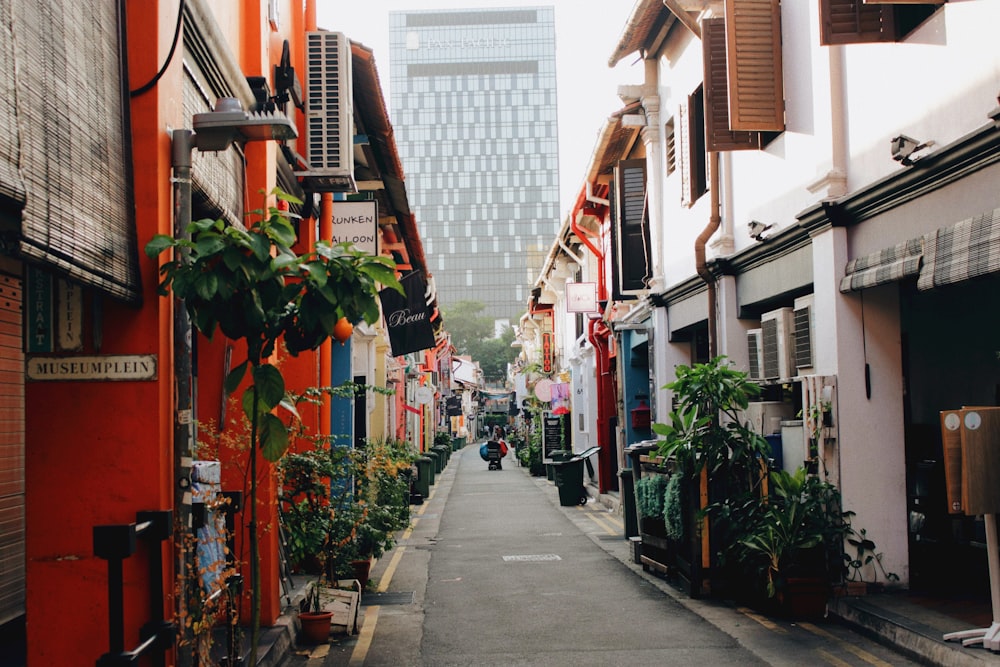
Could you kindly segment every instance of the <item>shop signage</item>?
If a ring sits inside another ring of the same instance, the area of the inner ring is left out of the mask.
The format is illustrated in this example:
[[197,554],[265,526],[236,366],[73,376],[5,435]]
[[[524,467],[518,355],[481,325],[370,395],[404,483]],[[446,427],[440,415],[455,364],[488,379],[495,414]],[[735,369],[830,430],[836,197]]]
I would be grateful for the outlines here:
[[352,243],[355,249],[370,255],[378,255],[378,250],[376,240],[378,231],[377,220],[377,201],[362,201],[360,202],[334,202],[332,209],[332,243],[336,244],[347,242]]
[[29,265],[27,271],[27,287],[25,297],[25,311],[26,347],[28,353],[37,353],[52,352],[54,347],[53,280],[52,276],[38,268]]
[[67,281],[58,280],[58,334],[57,343],[59,351],[77,351],[83,349],[83,296],[81,287]]
[[157,379],[158,366],[156,355],[100,355],[82,356],[55,357],[33,356],[26,359],[26,379],[30,381],[151,381]]
[[584,282],[582,283],[566,283],[566,303],[567,311],[571,313],[600,313],[597,295],[597,284],[593,282]]
[[553,356],[552,343],[552,333],[542,333],[542,371],[545,373],[551,373],[552,369]]
[[432,325],[430,319],[433,314],[426,302],[425,294],[427,286],[422,272],[416,271],[400,279],[405,292],[405,296],[390,288],[384,288],[379,293],[393,356],[400,356],[434,347],[435,339]]

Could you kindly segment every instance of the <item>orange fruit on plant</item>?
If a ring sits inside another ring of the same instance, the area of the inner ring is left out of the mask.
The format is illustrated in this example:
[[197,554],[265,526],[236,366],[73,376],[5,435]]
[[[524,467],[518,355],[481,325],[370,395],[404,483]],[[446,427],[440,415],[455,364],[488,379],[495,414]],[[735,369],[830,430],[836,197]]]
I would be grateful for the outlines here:
[[334,338],[342,344],[344,344],[351,336],[353,332],[353,324],[345,317],[341,317],[335,324],[332,334]]

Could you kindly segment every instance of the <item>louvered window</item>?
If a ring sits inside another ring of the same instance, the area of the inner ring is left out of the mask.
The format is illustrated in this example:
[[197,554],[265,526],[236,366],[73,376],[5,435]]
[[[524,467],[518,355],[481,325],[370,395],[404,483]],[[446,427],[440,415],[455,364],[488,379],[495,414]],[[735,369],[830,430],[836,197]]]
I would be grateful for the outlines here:
[[760,144],[759,132],[731,131],[729,87],[727,69],[726,21],[722,17],[702,20],[702,39],[703,49],[706,143],[707,151],[724,151],[758,149]]
[[615,194],[617,202],[612,230],[612,240],[615,299],[624,298],[644,289],[651,275],[649,245],[648,204],[646,188],[646,168],[645,159],[620,161],[615,171]]
[[674,118],[670,118],[666,123],[664,128],[665,142],[665,163],[666,175],[668,176],[676,171],[677,165],[675,130]]
[[820,0],[821,40],[822,45],[896,41],[904,37],[932,14],[944,0],[926,0],[919,4],[894,0]]
[[703,88],[701,86],[678,108],[678,130],[676,134],[678,141],[679,165],[681,173],[681,202],[683,206],[690,207],[707,191],[707,168],[705,136],[704,97]]
[[784,130],[784,110],[780,0],[727,0],[725,8],[726,57],[728,65],[729,127],[735,131],[757,131],[779,132]]
[[22,0],[1,3],[9,11],[0,30],[0,52],[7,94],[0,103],[0,122],[9,122],[11,100],[16,102],[17,130],[0,140],[0,154],[6,154],[6,168],[0,167],[4,193],[8,199],[17,186],[10,178],[11,149],[16,146],[17,171],[24,179],[24,205],[16,242],[18,252],[30,261],[40,263],[123,302],[137,304],[141,299],[135,226],[127,94],[124,76],[118,0],[71,2],[60,0]]

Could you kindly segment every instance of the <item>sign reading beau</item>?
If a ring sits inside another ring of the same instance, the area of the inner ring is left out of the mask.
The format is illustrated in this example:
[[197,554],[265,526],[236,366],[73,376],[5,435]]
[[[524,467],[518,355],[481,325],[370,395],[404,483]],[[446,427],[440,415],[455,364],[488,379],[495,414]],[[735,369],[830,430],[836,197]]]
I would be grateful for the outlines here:
[[393,356],[399,356],[433,347],[435,343],[433,330],[430,319],[432,313],[426,303],[426,282],[422,272],[415,271],[400,279],[406,295],[405,297],[392,289],[386,288],[380,291],[380,297],[387,326]]

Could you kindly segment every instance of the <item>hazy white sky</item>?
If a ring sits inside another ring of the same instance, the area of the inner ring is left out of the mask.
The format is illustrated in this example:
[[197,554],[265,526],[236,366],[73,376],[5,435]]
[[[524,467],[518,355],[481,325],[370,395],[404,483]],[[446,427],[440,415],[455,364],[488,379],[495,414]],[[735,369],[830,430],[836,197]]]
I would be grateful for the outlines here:
[[623,106],[617,95],[618,84],[641,83],[643,73],[641,64],[634,64],[634,58],[628,58],[612,70],[606,63],[619,40],[636,0],[552,0],[537,2],[509,0],[317,0],[317,24],[321,28],[344,33],[349,38],[372,49],[387,99],[391,98],[389,77],[388,16],[389,11],[544,6],[555,6],[557,57],[561,217],[565,216],[579,191],[599,132],[608,116]]

